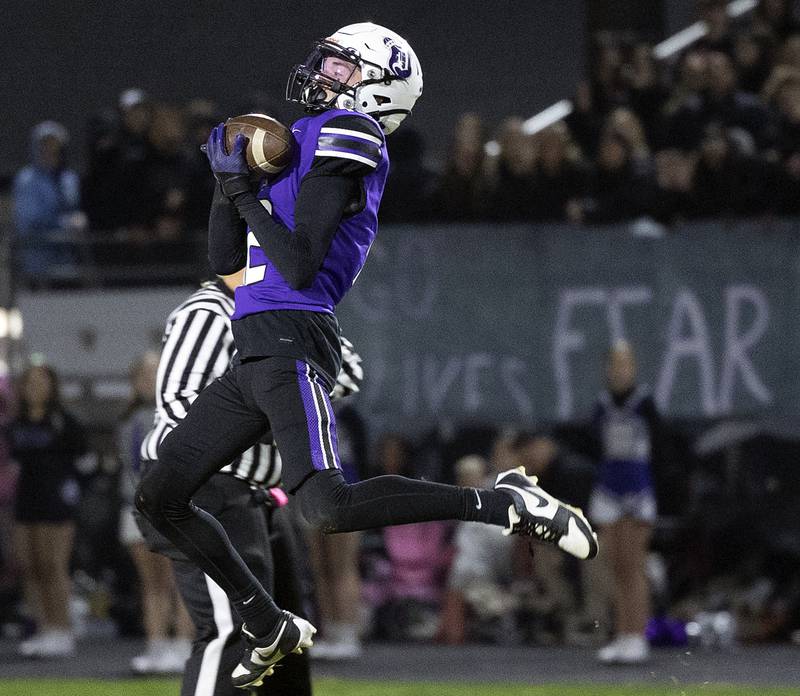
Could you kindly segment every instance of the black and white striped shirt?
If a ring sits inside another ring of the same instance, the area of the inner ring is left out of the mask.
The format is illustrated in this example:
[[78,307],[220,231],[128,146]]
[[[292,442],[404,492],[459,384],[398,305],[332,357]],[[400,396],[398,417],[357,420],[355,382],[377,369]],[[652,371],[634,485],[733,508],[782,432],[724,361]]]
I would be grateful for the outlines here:
[[[156,460],[158,446],[163,439],[187,414],[189,408],[202,389],[226,372],[235,349],[230,320],[234,307],[234,301],[221,284],[207,282],[169,315],[162,341],[162,352],[157,375],[155,424],[144,439],[141,448],[141,459]],[[281,475],[281,460],[277,449],[273,445],[259,444],[244,452],[239,459],[224,467],[221,472],[231,474],[246,481],[268,487],[278,485]],[[363,377],[360,358],[346,339],[342,339],[343,367],[332,396],[339,397],[356,392]]]

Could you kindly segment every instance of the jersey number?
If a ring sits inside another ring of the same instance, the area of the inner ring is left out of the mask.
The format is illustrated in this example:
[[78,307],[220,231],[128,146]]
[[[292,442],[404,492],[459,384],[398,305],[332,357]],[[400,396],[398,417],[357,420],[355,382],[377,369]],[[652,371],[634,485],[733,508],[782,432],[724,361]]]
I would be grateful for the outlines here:
[[[267,267],[267,259],[255,236],[252,231],[248,231],[247,238],[247,248],[246,265],[244,277],[244,285],[249,285],[257,283],[264,279]],[[272,206],[270,201],[266,199],[260,199],[260,201],[268,213],[272,214]]]

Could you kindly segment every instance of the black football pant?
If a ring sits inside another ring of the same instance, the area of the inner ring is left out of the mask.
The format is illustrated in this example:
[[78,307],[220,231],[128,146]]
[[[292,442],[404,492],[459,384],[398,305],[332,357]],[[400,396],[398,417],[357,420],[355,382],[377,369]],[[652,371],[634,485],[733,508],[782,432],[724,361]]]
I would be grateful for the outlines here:
[[305,518],[329,532],[344,532],[389,525],[443,519],[471,519],[505,525],[508,502],[503,493],[483,492],[484,502],[475,507],[474,490],[386,475],[348,486],[343,480],[339,467],[334,416],[328,396],[331,386],[307,363],[284,357],[270,357],[238,364],[200,393],[183,421],[160,443],[158,462],[145,473],[136,495],[137,508],[163,534],[223,589],[255,635],[266,636],[275,628],[282,614],[234,548],[219,521],[192,502],[193,495],[213,474],[253,444],[270,429],[283,459],[283,486],[298,499]]
[[[302,590],[302,571],[297,562],[296,547],[296,532],[287,511],[266,507],[263,498],[253,492],[247,483],[226,474],[217,474],[197,491],[193,500],[221,523],[232,543],[264,588],[271,592],[280,606],[300,616],[305,614]],[[191,655],[185,666],[181,688],[181,696],[242,696],[242,690],[234,687],[230,676],[246,649],[241,633],[242,621],[221,588],[159,534],[155,536],[146,521],[141,526],[151,550],[171,556],[178,588],[195,626],[196,634]],[[281,661],[281,665],[262,687],[250,691],[256,694],[275,696],[312,696],[309,659],[307,654],[290,654]]]

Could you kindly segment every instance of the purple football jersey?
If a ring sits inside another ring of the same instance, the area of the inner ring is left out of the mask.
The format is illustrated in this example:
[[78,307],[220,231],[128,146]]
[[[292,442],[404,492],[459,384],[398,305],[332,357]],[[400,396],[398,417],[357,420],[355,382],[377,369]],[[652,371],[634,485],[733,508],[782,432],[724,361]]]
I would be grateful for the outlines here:
[[266,256],[250,229],[247,235],[247,263],[243,285],[236,289],[234,319],[269,310],[300,310],[331,313],[352,285],[363,266],[377,230],[377,214],[389,167],[384,138],[354,129],[326,126],[331,119],[343,116],[366,119],[375,127],[368,130],[380,132],[380,128],[370,116],[343,110],[328,110],[316,115],[302,118],[291,126],[295,144],[292,163],[278,176],[261,187],[257,196],[272,216],[290,230],[294,230],[295,203],[303,177],[309,172],[315,157],[339,158],[364,164],[363,188],[365,195],[365,207],[356,214],[343,218],[311,287],[294,291]]

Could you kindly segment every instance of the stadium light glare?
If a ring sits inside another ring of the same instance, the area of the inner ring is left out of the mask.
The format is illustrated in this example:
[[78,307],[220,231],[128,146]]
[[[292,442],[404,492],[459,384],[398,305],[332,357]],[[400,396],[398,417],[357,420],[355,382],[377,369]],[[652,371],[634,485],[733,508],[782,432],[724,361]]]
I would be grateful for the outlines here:
[[17,307],[9,309],[8,314],[8,334],[11,339],[18,340],[22,337],[23,329],[23,320],[21,311]]
[[653,55],[658,60],[664,60],[674,55],[694,43],[705,35],[707,31],[705,22],[698,21],[658,44],[653,49]]
[[564,99],[541,112],[527,119],[522,126],[522,131],[527,135],[533,135],[545,129],[570,115],[574,109],[572,103],[569,99]]
[[[706,22],[698,21],[653,47],[653,55],[658,60],[663,60],[669,58],[702,38],[707,32]],[[758,4],[757,0],[735,0],[727,5],[727,15],[734,19],[755,9]]]

